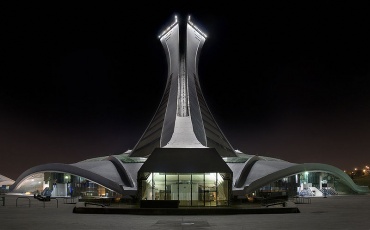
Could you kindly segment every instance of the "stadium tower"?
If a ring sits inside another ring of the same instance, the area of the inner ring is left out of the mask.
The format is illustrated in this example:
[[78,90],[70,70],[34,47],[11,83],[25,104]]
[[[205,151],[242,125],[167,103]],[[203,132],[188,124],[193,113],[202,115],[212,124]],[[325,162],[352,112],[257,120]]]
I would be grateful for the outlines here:
[[175,15],[175,20],[159,37],[165,52],[168,65],[168,76],[164,93],[159,106],[149,125],[133,149],[130,155],[132,157],[146,157],[150,155],[155,148],[215,148],[222,157],[229,157],[236,156],[235,151],[225,136],[216,122],[207,105],[201,90],[198,75],[198,66],[201,49],[207,37],[201,30],[194,25],[189,16],[186,22],[179,21]]

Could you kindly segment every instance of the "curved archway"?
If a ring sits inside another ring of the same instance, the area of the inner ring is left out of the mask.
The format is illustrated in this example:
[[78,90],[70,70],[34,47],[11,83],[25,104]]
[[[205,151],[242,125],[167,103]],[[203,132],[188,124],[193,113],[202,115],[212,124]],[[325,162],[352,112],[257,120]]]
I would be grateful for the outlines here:
[[303,163],[305,164],[296,165],[280,170],[268,175],[258,179],[252,182],[249,186],[245,186],[242,193],[246,194],[250,193],[269,183],[273,182],[282,178],[306,171],[328,172],[334,175],[343,180],[344,184],[346,184],[349,188],[358,193],[370,193],[369,187],[365,187],[356,185],[348,175],[339,169],[333,166],[325,164],[315,163]]
[[21,174],[15,182],[10,188],[10,191],[13,191],[17,189],[25,179],[30,176],[37,173],[46,172],[52,172],[69,173],[74,175],[83,177],[103,186],[114,191],[119,193],[123,193],[124,191],[119,184],[106,178],[99,175],[93,172],[70,165],[66,164],[56,163],[52,163],[50,164],[46,164],[33,167],[27,170]]

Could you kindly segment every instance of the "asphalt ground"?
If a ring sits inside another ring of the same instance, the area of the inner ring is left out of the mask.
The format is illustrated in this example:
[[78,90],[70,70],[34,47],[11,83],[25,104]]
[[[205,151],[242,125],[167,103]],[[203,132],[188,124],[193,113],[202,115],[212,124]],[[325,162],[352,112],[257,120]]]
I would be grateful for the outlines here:
[[0,230],[15,229],[45,229],[50,230],[69,229],[102,229],[106,230],[121,229],[197,229],[224,229],[228,230],[237,229],[307,229],[311,230],[316,229],[370,229],[370,195],[342,195],[336,196],[311,198],[311,204],[290,204],[287,206],[296,205],[299,209],[300,213],[270,214],[246,214],[224,215],[143,215],[121,214],[85,214],[73,213],[73,209],[77,204],[65,203],[63,199],[53,200],[44,203],[31,197],[29,202],[27,198],[18,198],[18,196],[6,196],[4,207],[0,201]]

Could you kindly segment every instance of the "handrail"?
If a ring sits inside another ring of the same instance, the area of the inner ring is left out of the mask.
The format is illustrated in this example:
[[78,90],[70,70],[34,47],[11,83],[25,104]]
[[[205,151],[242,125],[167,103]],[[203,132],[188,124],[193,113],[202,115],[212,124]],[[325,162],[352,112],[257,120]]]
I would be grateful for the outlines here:
[[57,201],[57,209],[59,205],[58,204],[59,203],[57,198],[53,197],[55,198],[50,198],[50,200],[55,199]]
[[57,209],[59,206],[59,202],[57,198],[55,197],[50,197],[49,200],[43,199],[44,200],[39,200],[43,202],[43,208],[45,208],[45,202],[50,202],[52,199],[57,201]]
[[31,202],[29,198],[27,197],[17,197],[16,202],[16,207],[18,207],[18,200],[19,198],[23,198],[28,199],[29,203],[29,207],[31,207]]
[[[75,203],[75,199],[78,197],[65,197],[63,198],[64,204],[71,204]],[[68,200],[70,200],[70,203],[68,203]]]
[[307,197],[294,197],[293,200],[294,203],[297,204],[311,204],[311,199]]

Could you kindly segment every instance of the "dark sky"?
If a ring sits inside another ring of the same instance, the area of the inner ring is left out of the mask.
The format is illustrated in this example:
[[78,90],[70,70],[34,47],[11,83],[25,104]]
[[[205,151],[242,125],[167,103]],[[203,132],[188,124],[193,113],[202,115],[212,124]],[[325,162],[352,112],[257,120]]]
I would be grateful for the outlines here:
[[44,163],[72,163],[89,158],[122,153],[134,147],[153,116],[162,96],[167,75],[167,65],[164,52],[157,35],[172,22],[175,14],[185,18],[189,13],[194,21],[208,36],[201,53],[199,71],[201,86],[209,107],[220,127],[234,148],[249,154],[256,154],[283,159],[295,163],[316,162],[329,164],[345,170],[370,164],[370,60],[368,6],[322,1],[316,5],[308,2],[298,4],[276,1],[272,4],[267,2],[240,5],[237,1],[224,1],[222,5],[214,1],[179,1],[169,4],[159,0],[149,6],[140,0],[129,4],[45,5],[1,5],[0,94],[0,174],[15,179],[28,168]]

